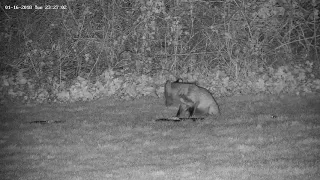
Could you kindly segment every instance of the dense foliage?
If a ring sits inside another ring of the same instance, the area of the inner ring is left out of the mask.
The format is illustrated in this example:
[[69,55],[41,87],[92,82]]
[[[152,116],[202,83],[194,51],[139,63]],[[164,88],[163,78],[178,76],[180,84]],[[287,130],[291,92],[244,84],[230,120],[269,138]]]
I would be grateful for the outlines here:
[[306,93],[319,92],[320,86],[319,74],[320,70],[319,45],[319,14],[320,2],[313,0],[257,0],[253,1],[235,0],[226,0],[222,1],[208,0],[114,0],[77,1],[70,0],[40,1],[20,1],[13,5],[11,1],[5,0],[1,5],[1,28],[0,32],[1,46],[1,83],[0,90],[3,101],[14,98],[28,102],[67,101],[90,100],[104,96],[122,97],[126,99],[137,98],[148,95],[161,96],[164,80],[179,77],[189,81],[194,81],[207,88],[217,96],[229,96],[238,94],[275,93]]

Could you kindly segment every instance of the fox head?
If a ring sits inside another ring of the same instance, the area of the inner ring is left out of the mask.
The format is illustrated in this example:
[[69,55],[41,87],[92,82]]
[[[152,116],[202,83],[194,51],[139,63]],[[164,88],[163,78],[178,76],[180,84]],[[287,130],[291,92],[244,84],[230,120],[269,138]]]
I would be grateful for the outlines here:
[[169,80],[167,81],[166,81],[164,89],[165,103],[166,106],[170,106],[173,105],[174,101],[173,99],[171,86],[171,82]]

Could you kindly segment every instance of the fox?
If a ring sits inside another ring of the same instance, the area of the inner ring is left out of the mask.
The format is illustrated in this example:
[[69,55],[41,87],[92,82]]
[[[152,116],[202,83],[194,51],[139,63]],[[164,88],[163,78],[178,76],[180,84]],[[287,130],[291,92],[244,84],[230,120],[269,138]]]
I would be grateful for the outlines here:
[[218,105],[216,101],[210,92],[206,88],[201,87],[194,83],[183,82],[182,78],[178,78],[176,81],[172,82],[167,80],[165,84],[164,89],[165,104],[167,107],[175,104],[179,104],[179,108],[176,117],[181,117],[182,112],[189,112],[189,118],[200,115],[220,115],[220,110]]

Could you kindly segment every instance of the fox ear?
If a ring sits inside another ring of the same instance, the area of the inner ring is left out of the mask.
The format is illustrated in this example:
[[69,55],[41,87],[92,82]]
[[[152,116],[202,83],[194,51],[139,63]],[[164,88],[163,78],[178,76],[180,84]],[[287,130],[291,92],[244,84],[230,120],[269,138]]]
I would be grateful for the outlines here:
[[184,81],[180,78],[179,78],[175,81],[173,82],[175,83],[182,83]]

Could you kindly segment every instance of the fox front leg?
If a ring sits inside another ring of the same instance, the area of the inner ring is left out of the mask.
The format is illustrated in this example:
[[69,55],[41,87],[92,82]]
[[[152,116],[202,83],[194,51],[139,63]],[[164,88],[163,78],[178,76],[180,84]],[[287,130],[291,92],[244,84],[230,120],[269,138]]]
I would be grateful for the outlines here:
[[195,106],[191,106],[193,107],[189,107],[187,111],[189,112],[189,118],[192,117],[193,117],[195,110],[196,109]]
[[199,103],[195,103],[195,104],[189,107],[188,110],[189,114],[189,118],[194,116],[197,109]]
[[180,104],[179,107],[178,111],[176,115],[176,117],[180,117],[183,113],[189,109],[187,106],[188,105],[183,104]]
[[179,107],[179,109],[177,113],[176,117],[180,117],[183,113],[188,112],[188,117],[190,117],[188,118],[193,117],[193,114],[194,116],[196,110],[196,106],[192,105],[194,106],[189,106],[184,104],[180,104]]
[[176,117],[180,117],[181,114],[183,110],[182,105],[180,103],[178,111],[176,115]]

